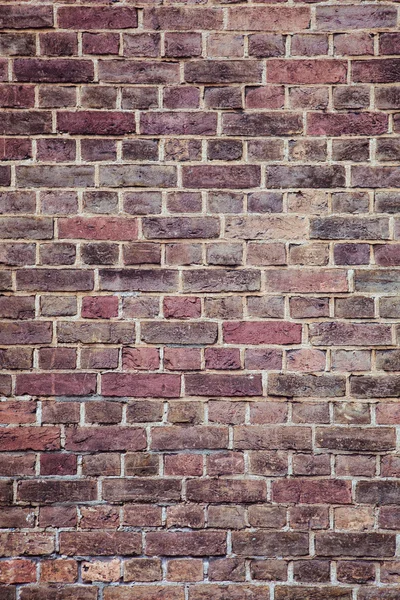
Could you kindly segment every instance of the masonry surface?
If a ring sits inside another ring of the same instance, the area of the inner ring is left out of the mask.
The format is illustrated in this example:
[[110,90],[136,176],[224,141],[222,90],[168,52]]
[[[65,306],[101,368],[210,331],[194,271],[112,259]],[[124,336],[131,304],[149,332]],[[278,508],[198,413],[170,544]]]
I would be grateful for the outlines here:
[[87,0],[4,2],[0,6],[0,288],[0,600],[400,600],[400,556],[395,537],[400,528],[400,459],[397,430],[400,425],[400,167],[400,2],[358,2],[202,0],[122,2]]

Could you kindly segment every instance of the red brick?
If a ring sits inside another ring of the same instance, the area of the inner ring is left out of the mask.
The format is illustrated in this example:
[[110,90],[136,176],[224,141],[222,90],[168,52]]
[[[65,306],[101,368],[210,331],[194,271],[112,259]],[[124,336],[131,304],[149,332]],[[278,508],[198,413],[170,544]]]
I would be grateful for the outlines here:
[[157,348],[138,347],[134,348],[124,348],[122,356],[123,366],[124,370],[155,370],[159,368],[160,362],[159,352]]
[[76,581],[78,577],[78,564],[74,560],[66,559],[59,559],[57,560],[47,560],[41,563],[41,581],[48,583],[63,583],[67,582],[72,583]]
[[145,586],[141,585],[135,585],[134,587],[126,586],[108,586],[105,590],[104,600],[159,600],[161,593],[164,600],[184,600],[184,588],[181,586],[164,586],[162,587],[154,585]]
[[119,48],[119,37],[118,33],[83,33],[82,38],[82,43],[83,53],[91,55],[92,54],[98,55],[109,54],[118,54]]
[[257,375],[240,375],[196,374],[185,375],[185,385],[186,393],[193,396],[206,396],[210,395],[217,396],[253,396],[262,395],[262,391],[261,378]]
[[130,7],[108,7],[104,6],[96,7],[89,7],[70,6],[66,7],[62,7],[58,9],[58,27],[65,29],[81,29],[85,30],[96,29],[118,29],[133,28],[137,27],[137,12],[136,8]]
[[150,375],[140,374],[116,374],[111,373],[102,375],[102,394],[110,396],[118,396],[122,397],[126,396],[143,397],[180,397],[180,376],[176,375],[162,374],[154,374]]
[[83,396],[93,394],[96,388],[96,376],[88,373],[75,373],[63,374],[41,373],[33,374],[21,374],[17,375],[16,389],[18,395],[29,394],[49,396],[58,395],[72,396],[79,395]]
[[164,350],[164,367],[168,370],[179,370],[177,371],[198,370],[201,368],[201,356],[200,349],[194,348],[170,348],[166,347]]
[[100,318],[105,318],[107,319],[118,316],[118,297],[102,296],[92,297],[84,297],[82,300],[82,317],[95,319]]
[[[123,479],[110,479],[104,482],[103,489],[103,498],[111,502],[162,502],[169,502],[179,500],[181,496],[181,479],[153,479],[137,477],[131,480]],[[132,522],[134,519],[131,515],[128,522]],[[152,515],[152,519],[155,519],[155,515]]]
[[52,27],[53,25],[53,12],[52,7],[48,5],[44,6],[28,6],[23,4],[21,5],[2,5],[0,12],[0,23],[2,28],[9,29],[37,29]]
[[207,8],[162,7],[145,9],[144,20],[144,24],[146,28],[158,30],[170,30],[191,31],[194,29],[213,29],[222,27],[223,15],[221,9]]
[[71,428],[67,428],[65,446],[67,450],[99,452],[103,451],[142,450],[146,447],[146,439],[145,430],[128,427],[114,426],[103,426],[99,427],[93,427],[87,428],[83,427]]
[[311,135],[327,135],[331,136],[350,135],[366,135],[368,136],[379,135],[387,132],[388,124],[387,116],[380,113],[370,113],[364,112],[362,113],[354,113],[346,115],[329,114],[309,113],[307,124],[307,133]]
[[[117,60],[99,60],[99,75],[100,81],[112,83],[124,83],[145,84],[149,83],[154,84],[178,84],[180,80],[179,75],[179,67],[178,63],[168,62],[153,62]],[[151,96],[147,95],[147,100],[142,96],[132,100],[135,104],[149,103],[153,104],[157,101]]]
[[284,322],[276,322],[265,323],[260,321],[251,323],[243,322],[225,322],[223,325],[223,334],[225,343],[244,344],[293,344],[301,342],[301,333],[302,329],[301,325]]
[[121,113],[109,111],[107,112],[82,111],[80,112],[58,112],[57,117],[57,127],[60,132],[76,135],[82,134],[87,135],[122,135],[136,132],[136,123],[133,115],[121,112]]
[[79,532],[81,531],[71,532],[64,531],[60,533],[60,552],[68,556],[93,554],[101,556],[117,555],[135,555],[141,553],[141,536],[137,533],[120,531],[116,532]]
[[18,451],[35,450],[39,451],[50,450],[56,450],[60,449],[60,429],[57,427],[28,427],[24,428],[12,427],[1,429],[0,434],[1,446],[3,451]]
[[19,482],[17,493],[18,501],[23,503],[46,504],[58,502],[70,502],[91,501],[97,499],[97,489],[94,481],[73,480],[69,481],[47,480],[32,480]]
[[36,533],[8,532],[0,533],[1,556],[6,557],[10,557],[23,554],[29,556],[43,556],[53,554],[55,547],[55,542],[54,535],[50,533]]
[[296,60],[271,59],[268,63],[267,72],[267,81],[270,83],[280,83],[293,84],[346,83],[347,66],[346,62],[330,59],[313,60],[313,59],[308,60],[304,59]]
[[273,500],[277,502],[306,503],[347,504],[351,503],[351,486],[349,482],[338,480],[334,481],[324,480],[305,480],[298,479],[290,481],[275,481],[272,488]]
[[226,548],[225,532],[206,531],[198,532],[193,531],[191,532],[149,532],[146,538],[146,554],[152,555],[159,554],[169,556],[183,555],[195,556],[218,555],[225,554]]
[[43,59],[31,58],[33,59],[15,59],[14,66],[15,80],[23,82],[56,83],[76,83],[93,81],[94,75],[94,69],[92,61],[77,59],[57,59],[50,61]]
[[261,7],[233,7],[229,9],[228,24],[228,29],[233,30],[262,31],[297,31],[309,28],[310,18],[310,10],[306,7],[297,8],[277,7]]
[[189,431],[185,426],[170,426],[166,427],[161,427],[153,428],[151,436],[152,437],[151,446],[152,450],[171,450],[194,449],[203,449],[201,448],[214,449],[225,448],[228,444],[228,431],[226,427],[208,426],[192,426]]

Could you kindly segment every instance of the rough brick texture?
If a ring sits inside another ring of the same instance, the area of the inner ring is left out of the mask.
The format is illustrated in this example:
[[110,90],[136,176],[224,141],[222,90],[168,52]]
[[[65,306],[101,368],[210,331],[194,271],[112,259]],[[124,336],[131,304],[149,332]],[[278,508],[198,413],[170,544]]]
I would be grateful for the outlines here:
[[400,0],[0,0],[0,570],[0,600],[400,600],[400,547],[395,538],[400,528],[400,267]]

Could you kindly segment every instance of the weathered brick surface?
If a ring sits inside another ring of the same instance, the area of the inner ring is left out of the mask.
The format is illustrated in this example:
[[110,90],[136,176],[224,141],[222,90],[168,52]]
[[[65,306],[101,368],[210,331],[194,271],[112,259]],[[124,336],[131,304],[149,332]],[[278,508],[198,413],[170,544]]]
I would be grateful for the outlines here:
[[400,348],[400,85],[400,0],[119,0],[2,0],[0,10],[0,600],[398,600],[400,581],[399,545],[395,540],[400,521]]

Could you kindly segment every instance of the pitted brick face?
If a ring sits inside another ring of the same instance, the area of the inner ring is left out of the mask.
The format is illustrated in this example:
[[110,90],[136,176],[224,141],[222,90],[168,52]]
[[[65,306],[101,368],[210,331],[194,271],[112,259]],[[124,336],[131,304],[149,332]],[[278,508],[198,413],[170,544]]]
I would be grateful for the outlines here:
[[400,169],[400,0],[199,0],[17,0],[0,0],[0,600],[379,600],[399,600],[400,445],[396,429],[400,424]]

